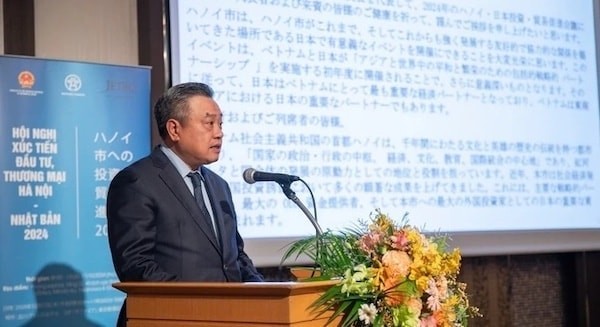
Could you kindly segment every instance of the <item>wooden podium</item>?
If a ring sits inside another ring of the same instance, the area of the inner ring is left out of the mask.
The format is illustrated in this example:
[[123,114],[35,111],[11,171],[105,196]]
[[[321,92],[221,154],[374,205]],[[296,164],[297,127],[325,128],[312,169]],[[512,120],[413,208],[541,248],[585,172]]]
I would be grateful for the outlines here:
[[[113,286],[127,294],[127,327],[163,327],[167,326],[180,327],[251,327],[284,326],[307,327],[323,327],[331,315],[331,311],[320,314],[307,308],[326,290],[333,285],[336,281],[325,281],[321,282],[289,282],[235,283],[141,282],[115,283]],[[330,326],[339,326],[341,318],[337,318]]]

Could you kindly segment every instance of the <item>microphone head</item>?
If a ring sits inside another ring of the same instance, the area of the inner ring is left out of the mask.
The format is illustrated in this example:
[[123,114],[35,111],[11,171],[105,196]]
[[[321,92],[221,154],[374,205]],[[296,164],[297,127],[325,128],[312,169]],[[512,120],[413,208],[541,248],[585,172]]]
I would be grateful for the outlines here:
[[255,181],[253,176],[256,171],[254,168],[247,168],[243,173],[243,178],[246,183],[251,184],[255,183],[257,181]]

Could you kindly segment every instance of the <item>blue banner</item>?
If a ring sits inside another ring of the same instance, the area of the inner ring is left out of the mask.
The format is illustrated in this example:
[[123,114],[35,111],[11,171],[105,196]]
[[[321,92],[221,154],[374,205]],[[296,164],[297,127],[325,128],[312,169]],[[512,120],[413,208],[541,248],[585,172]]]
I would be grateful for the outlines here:
[[0,56],[0,169],[2,182],[0,188],[0,284],[1,326],[51,326],[55,322],[62,326],[114,326],[124,295],[110,286],[118,280],[113,269],[107,239],[105,203],[109,182],[120,169],[150,152],[150,72],[148,68],[119,66],[8,56]]

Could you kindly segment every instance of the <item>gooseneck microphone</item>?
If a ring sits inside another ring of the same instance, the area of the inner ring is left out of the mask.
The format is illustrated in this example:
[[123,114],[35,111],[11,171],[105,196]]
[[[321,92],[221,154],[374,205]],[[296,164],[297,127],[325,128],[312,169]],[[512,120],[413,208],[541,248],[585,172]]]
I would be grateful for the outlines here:
[[[244,181],[250,184],[261,181],[272,181],[278,183],[286,196],[300,208],[315,228],[317,236],[319,236],[323,233],[321,227],[320,227],[316,218],[316,203],[310,187],[298,176],[276,173],[271,173],[258,171],[253,168],[247,168],[243,173],[243,177]],[[295,193],[291,188],[291,184],[295,181],[301,181],[307,188],[311,195],[315,215],[314,217],[306,207],[298,198]]]
[[276,173],[263,172],[255,170],[254,168],[247,168],[243,173],[243,177],[244,181],[250,184],[257,182],[265,181],[269,181],[276,182],[280,184],[289,184],[300,179],[298,176]]

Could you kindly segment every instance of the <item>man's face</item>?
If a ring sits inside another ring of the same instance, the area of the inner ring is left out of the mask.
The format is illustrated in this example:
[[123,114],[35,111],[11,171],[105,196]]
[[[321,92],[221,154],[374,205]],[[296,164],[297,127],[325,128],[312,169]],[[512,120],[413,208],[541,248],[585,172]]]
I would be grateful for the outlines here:
[[167,122],[167,129],[173,143],[172,149],[189,165],[191,169],[195,169],[200,165],[212,163],[218,160],[221,149],[223,136],[222,129],[222,113],[218,105],[213,99],[203,96],[194,96],[188,99],[189,112],[187,120],[181,122],[176,120],[172,119]]

